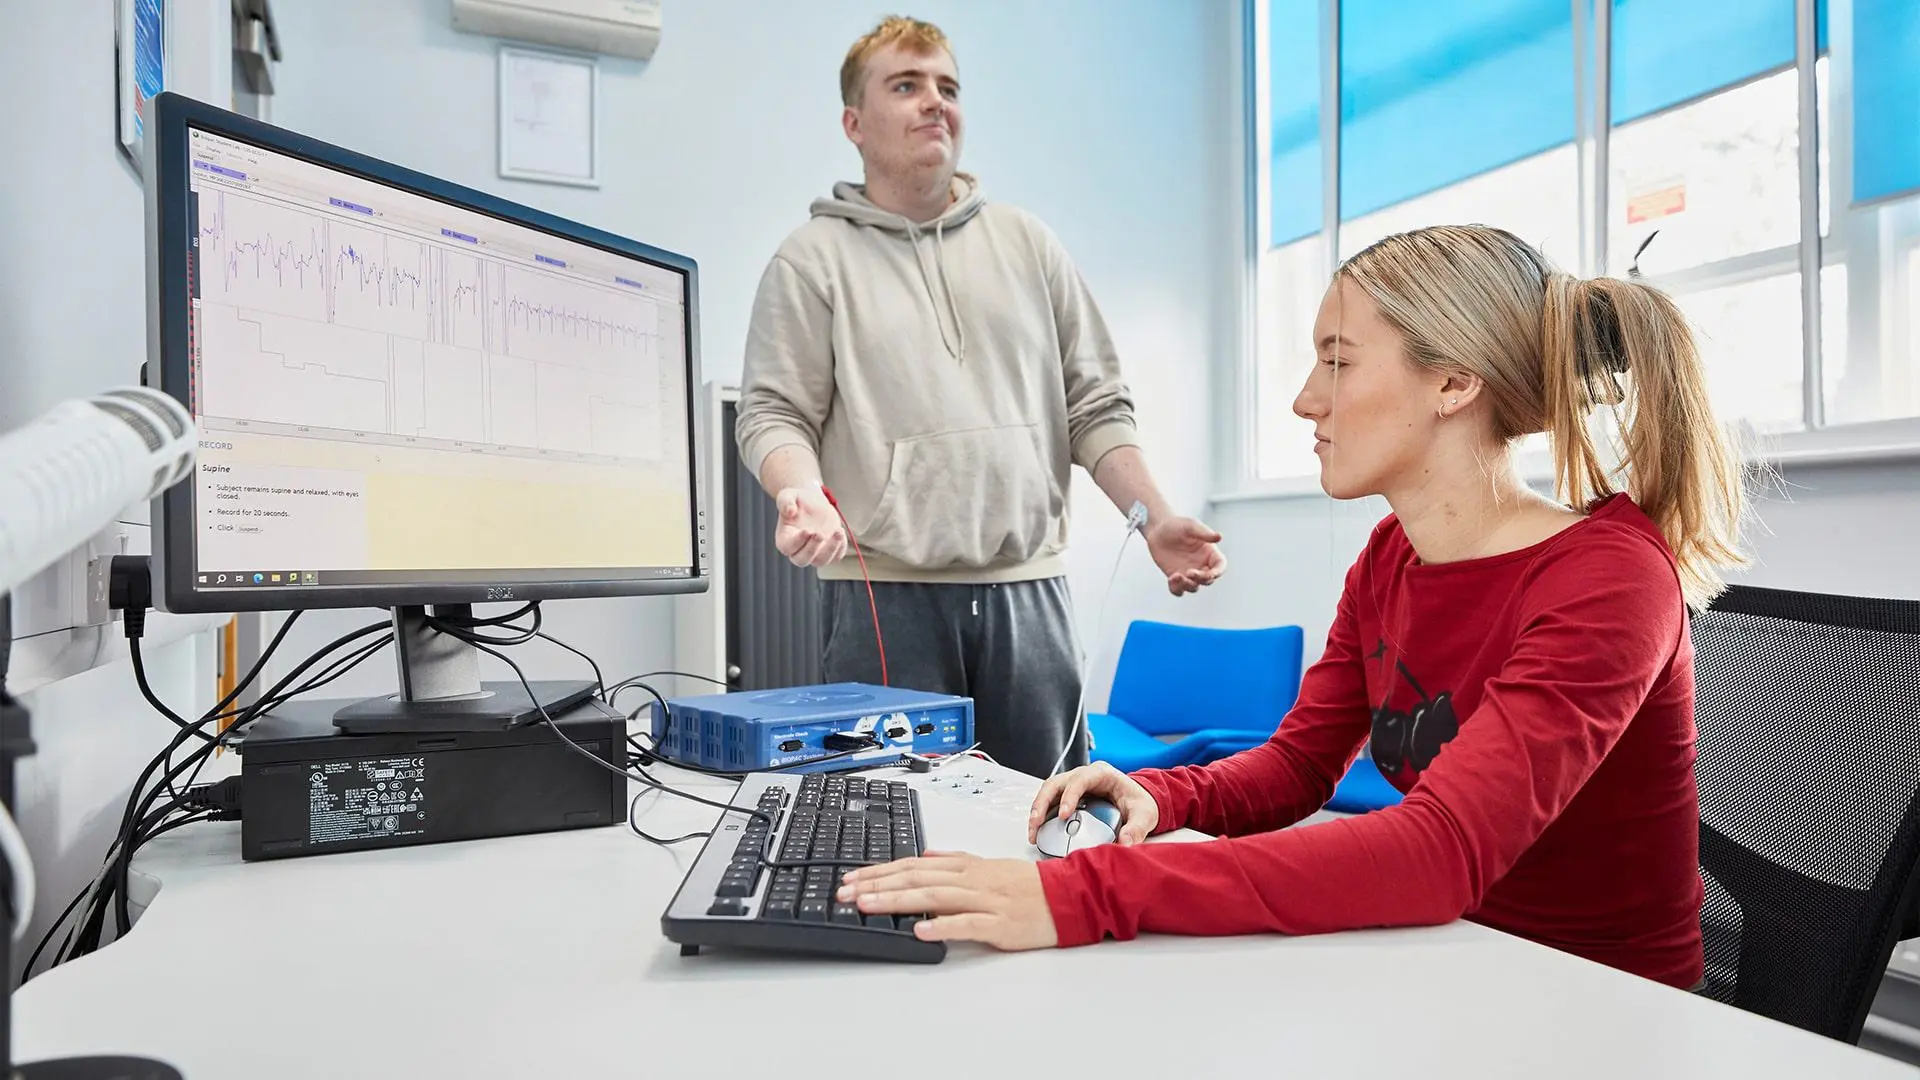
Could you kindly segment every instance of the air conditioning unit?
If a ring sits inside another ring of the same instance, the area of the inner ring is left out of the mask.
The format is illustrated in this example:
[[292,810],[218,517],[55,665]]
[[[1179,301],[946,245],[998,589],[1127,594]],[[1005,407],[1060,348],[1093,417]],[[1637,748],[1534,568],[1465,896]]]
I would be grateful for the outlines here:
[[662,32],[662,0],[452,0],[452,19],[455,30],[591,53],[647,60],[653,56]]

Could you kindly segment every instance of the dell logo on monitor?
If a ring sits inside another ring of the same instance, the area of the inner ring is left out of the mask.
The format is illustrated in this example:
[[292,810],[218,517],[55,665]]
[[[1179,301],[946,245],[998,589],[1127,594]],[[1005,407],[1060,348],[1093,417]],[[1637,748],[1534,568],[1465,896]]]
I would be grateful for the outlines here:
[[513,587],[487,587],[486,592],[486,600],[493,601],[513,600],[515,591]]

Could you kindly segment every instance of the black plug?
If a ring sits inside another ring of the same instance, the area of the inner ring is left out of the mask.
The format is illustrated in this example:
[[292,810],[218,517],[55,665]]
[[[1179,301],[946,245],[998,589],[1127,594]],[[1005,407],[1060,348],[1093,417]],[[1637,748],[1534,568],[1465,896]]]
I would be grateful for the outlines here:
[[222,821],[237,820],[242,816],[242,777],[233,776],[214,783],[191,788],[183,795],[182,806],[189,811],[211,811],[210,820]]
[[123,612],[124,629],[128,640],[143,637],[145,616],[152,603],[152,586],[149,556],[117,555],[110,559],[107,598],[109,608]]
[[870,733],[864,732],[836,732],[827,735],[824,740],[825,749],[836,751],[843,751],[863,749],[879,745],[879,740]]

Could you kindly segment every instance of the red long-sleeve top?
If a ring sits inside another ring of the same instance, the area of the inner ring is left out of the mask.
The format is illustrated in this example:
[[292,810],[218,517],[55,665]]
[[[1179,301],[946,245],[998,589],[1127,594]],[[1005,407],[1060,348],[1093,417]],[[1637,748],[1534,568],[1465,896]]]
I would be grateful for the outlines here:
[[[1041,865],[1041,878],[1062,946],[1153,932],[1211,935],[1271,932],[1298,935],[1362,928],[1439,924],[1462,917],[1671,985],[1693,987],[1703,976],[1693,718],[1693,656],[1675,562],[1657,527],[1627,496],[1597,502],[1586,518],[1539,544],[1500,556],[1423,566],[1394,517],[1382,522],[1349,572],[1324,654],[1307,672],[1296,704],[1267,743],[1214,764],[1135,773],[1159,807],[1158,831],[1188,826],[1221,838],[1201,843],[1095,847]],[[1405,800],[1397,806],[1325,823],[1288,828],[1323,806],[1363,743]]]

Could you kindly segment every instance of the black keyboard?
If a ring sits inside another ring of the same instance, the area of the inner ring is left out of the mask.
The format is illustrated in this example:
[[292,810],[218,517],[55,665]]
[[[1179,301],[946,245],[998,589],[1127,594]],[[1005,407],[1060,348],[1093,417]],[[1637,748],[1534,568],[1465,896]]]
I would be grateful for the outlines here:
[[752,773],[743,779],[729,803],[736,808],[753,807],[757,814],[738,809],[724,811],[662,918],[663,933],[689,956],[704,946],[796,952],[869,959],[937,963],[945,957],[945,943],[920,941],[912,931],[921,916],[864,915],[854,906],[834,899],[844,873],[856,867],[920,854],[925,849],[917,792],[902,782],[840,774]]

